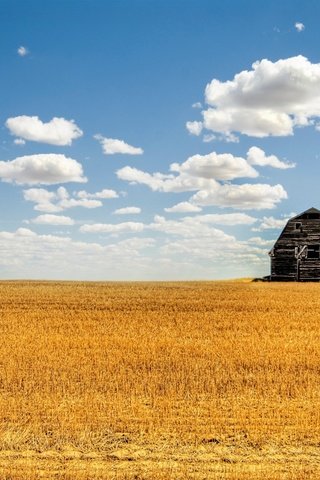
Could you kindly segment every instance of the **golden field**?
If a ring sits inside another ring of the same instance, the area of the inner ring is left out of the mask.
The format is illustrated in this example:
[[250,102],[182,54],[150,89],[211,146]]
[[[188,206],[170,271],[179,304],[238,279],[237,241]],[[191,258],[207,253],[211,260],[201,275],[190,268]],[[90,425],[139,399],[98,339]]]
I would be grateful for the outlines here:
[[68,479],[72,480],[101,479],[137,480],[148,479],[293,479],[320,478],[320,284],[257,283],[235,281],[231,282],[129,283],[0,282],[0,480]]

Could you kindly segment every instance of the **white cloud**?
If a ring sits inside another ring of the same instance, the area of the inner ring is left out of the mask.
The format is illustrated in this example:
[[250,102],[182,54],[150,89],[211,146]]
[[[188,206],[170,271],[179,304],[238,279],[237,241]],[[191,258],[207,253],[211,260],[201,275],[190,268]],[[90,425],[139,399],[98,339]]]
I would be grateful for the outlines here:
[[80,231],[83,233],[112,233],[135,232],[140,232],[144,230],[144,224],[140,222],[125,222],[117,224],[103,224],[99,223],[95,224],[85,224],[80,227]]
[[203,127],[202,122],[198,121],[190,121],[186,122],[186,127],[190,134],[192,134],[198,136],[200,135]]
[[53,203],[57,196],[56,192],[51,192],[45,189],[39,188],[33,188],[24,190],[23,195],[24,193],[24,199],[31,202],[36,203],[35,210],[39,211],[54,212],[58,212],[62,210],[59,206]]
[[153,191],[174,192],[181,192],[201,190],[208,190],[216,189],[218,185],[216,180],[231,180],[242,177],[255,178],[260,174],[252,167],[252,164],[263,166],[271,166],[277,168],[291,168],[295,165],[280,161],[275,155],[266,156],[263,150],[253,146],[248,152],[247,159],[240,157],[236,157],[231,154],[218,154],[214,152],[204,155],[194,155],[181,164],[175,163],[170,165],[171,172],[177,172],[179,175],[156,173],[148,173],[133,167],[127,166],[120,169],[116,172],[117,177],[133,184],[144,184],[150,187]]
[[[116,172],[117,177],[133,184],[145,184],[154,191],[169,192],[177,193],[191,191],[196,192],[187,203],[198,206],[209,206],[230,207],[240,209],[267,209],[272,208],[283,199],[287,198],[287,193],[281,185],[257,184],[241,184],[220,183],[216,180],[227,181],[242,177],[257,177],[258,173],[249,163],[256,164],[260,166],[271,166],[277,168],[290,168],[295,165],[280,161],[275,155],[266,156],[263,150],[253,146],[248,152],[247,159],[229,154],[218,154],[214,152],[207,155],[194,155],[181,164],[175,163],[170,165],[170,170],[178,175],[157,173],[152,174],[127,166],[120,169]],[[185,204],[182,208],[189,208]],[[165,210],[170,212],[175,210]]]
[[[242,225],[252,225],[257,219],[244,213],[231,213],[229,214],[213,214],[189,216],[184,217],[178,220],[168,220],[162,216],[156,215],[153,222],[149,224],[144,224],[140,222],[126,222],[115,224],[86,224],[80,227],[80,231],[84,233],[107,233],[136,232],[140,232],[144,230],[150,230],[180,236],[187,238],[200,238],[206,236],[216,236],[218,231],[213,225],[225,225],[229,226]],[[229,237],[224,232],[219,231],[224,238]]]
[[23,57],[29,54],[30,53],[28,49],[24,46],[20,46],[17,50],[18,55],[22,57]]
[[230,218],[226,215],[212,214],[214,215],[202,215],[191,217],[185,217],[179,220],[166,220],[164,217],[156,216],[154,222],[145,228],[163,233],[166,237],[166,242],[158,249],[158,264],[161,264],[162,257],[170,258],[172,262],[176,262],[179,258],[184,260],[188,259],[193,268],[199,268],[199,262],[205,262],[205,265],[215,265],[223,263],[224,269],[229,269],[229,275],[235,276],[237,268],[245,264],[248,272],[248,266],[257,265],[264,265],[267,261],[267,250],[259,247],[266,245],[259,245],[257,242],[254,247],[247,242],[239,241],[232,235],[227,234],[223,231],[211,224],[225,223],[231,225],[234,220],[240,224],[248,224],[253,223],[257,219],[241,214],[230,214]]
[[223,137],[224,140],[228,143],[239,143],[239,137],[238,137],[232,133],[228,132],[226,132]]
[[196,102],[192,104],[192,108],[202,109],[200,108],[202,108],[202,106],[201,102]]
[[112,213],[120,215],[131,214],[137,214],[141,213],[141,208],[132,206],[133,207],[126,207],[117,209]]
[[44,225],[74,225],[74,222],[75,223],[73,219],[67,216],[57,215],[47,214],[43,214],[31,220],[32,223]]
[[70,198],[70,195],[66,188],[62,186],[59,186],[56,192],[56,196],[61,202],[61,200],[65,200]]
[[191,197],[190,201],[196,205],[205,206],[211,206],[230,207],[238,209],[254,209],[258,210],[263,209],[269,209],[273,208],[282,200],[287,198],[287,194],[283,187],[278,184],[273,186],[266,184],[243,184],[239,185],[226,184],[222,185],[218,185],[217,188],[210,190],[201,190]]
[[71,145],[73,140],[81,137],[83,133],[73,120],[67,120],[63,118],[59,118],[55,117],[47,123],[41,121],[38,116],[29,116],[24,115],[16,117],[8,118],[5,124],[10,131],[11,134],[26,140],[60,146]]
[[73,159],[61,154],[38,154],[19,157],[11,161],[0,161],[0,177],[3,181],[22,185],[27,184],[31,185],[42,184],[46,185],[70,182],[78,182],[83,183],[87,181],[83,174],[83,170],[82,165]]
[[155,240],[152,238],[131,237],[124,240],[118,241],[117,243],[108,245],[108,253],[110,254],[115,253],[115,255],[119,255],[119,253],[126,258],[134,256],[138,256],[140,254],[141,250],[145,251],[145,249],[149,249],[155,245]]
[[147,229],[153,230],[170,235],[174,235],[186,238],[196,238],[200,239],[206,237],[215,237],[218,235],[226,239],[231,237],[221,230],[215,228],[215,225],[226,225],[230,226],[239,225],[252,225],[257,219],[243,213],[228,213],[226,214],[219,214],[197,215],[190,217],[184,217],[178,220],[168,220],[164,217],[157,215],[154,218],[154,222],[144,227]]
[[[152,247],[154,240],[149,238],[134,238],[126,239],[116,243],[102,245],[94,242],[75,241],[68,237],[59,235],[39,235],[27,228],[20,228],[14,232],[0,231],[0,247],[2,254],[0,261],[2,271],[6,278],[37,278],[60,279],[64,278],[75,279],[123,279],[144,277],[139,269],[144,269],[144,264],[148,265],[141,255],[140,251]],[[150,260],[150,273],[155,263]]]
[[173,213],[177,213],[200,212],[202,209],[199,207],[190,203],[191,202],[181,202],[171,207],[165,208],[163,209],[167,212]]
[[62,199],[58,204],[61,208],[63,210],[76,207],[88,208],[89,209],[100,207],[104,204],[99,200],[87,199],[79,199],[69,198],[67,199]]
[[[256,222],[257,220],[256,218],[244,213],[228,213],[224,214],[212,214],[198,215],[192,218],[202,223],[209,224],[215,224],[232,226],[239,225],[250,225]],[[189,217],[184,217],[187,218]]]
[[[25,228],[18,228],[16,232],[16,235],[22,237],[35,237],[36,235],[37,234],[29,229]],[[8,234],[8,238],[10,238],[10,236],[12,235]],[[3,233],[7,233],[5,232],[0,232]]]
[[[224,278],[232,278],[244,276],[256,276],[257,270],[261,272],[266,272],[267,265],[268,261],[267,250],[240,242],[233,236],[224,234],[221,230],[216,230],[211,236],[196,238],[179,238],[169,241],[160,248],[160,255],[165,255],[176,263],[180,259],[188,259],[192,270],[196,264],[199,272],[199,265],[205,265],[204,272],[208,271],[209,264],[215,272],[218,265],[223,264],[223,274]],[[180,268],[185,272],[186,266],[181,264]]]
[[218,137],[216,135],[212,134],[205,134],[203,137],[203,142],[208,143],[212,142],[213,141],[218,139]]
[[83,190],[78,192],[76,192],[76,196],[80,198],[87,199],[105,199],[118,198],[119,196],[117,192],[111,189],[104,189],[101,191],[93,193],[89,193]]
[[266,156],[265,152],[261,149],[256,146],[251,147],[247,153],[247,159],[248,163],[252,165],[263,166],[270,166],[276,168],[283,169],[294,168],[296,164],[292,163],[284,162],[280,160],[274,155]]
[[280,219],[277,219],[272,216],[268,217],[265,216],[261,221],[260,225],[258,227],[251,229],[254,231],[262,231],[270,229],[280,229],[284,228],[285,225],[290,217],[291,216],[284,217]]
[[206,222],[201,221],[201,218],[197,217],[185,217],[179,220],[167,220],[164,216],[155,215],[154,222],[147,226],[148,229],[172,235],[179,236],[186,238],[199,238],[209,237],[218,238],[222,237],[226,240],[230,236],[226,234],[222,231],[215,228],[210,225],[207,225]]
[[201,178],[193,177],[189,175],[178,175],[155,173],[151,174],[129,166],[127,166],[118,170],[116,174],[119,179],[127,181],[132,184],[142,184],[146,185],[154,191],[171,192],[179,192],[194,191],[211,186],[216,181]]
[[238,137],[232,133],[228,132],[224,133],[226,134],[221,135],[209,134],[205,134],[203,137],[203,142],[208,143],[214,141],[224,141],[228,143],[239,143],[239,137]]
[[16,138],[15,140],[14,138],[14,143],[15,145],[19,145],[22,146],[26,144],[25,140],[24,140],[20,138]]
[[[217,222],[203,214],[195,218],[186,217],[178,221],[168,221],[162,217],[155,217],[154,223],[128,228],[120,224],[109,227],[104,225],[96,227],[97,233],[108,233],[102,239],[103,243],[80,241],[73,240],[67,236],[67,232],[60,231],[52,235],[39,235],[28,228],[20,228],[15,232],[0,231],[1,269],[6,278],[26,278],[114,280],[173,279],[221,278],[265,274],[269,264],[266,247],[260,240],[240,241],[215,226]],[[155,238],[141,236],[143,230],[155,233]],[[231,222],[231,218],[225,218],[223,213],[217,220]],[[239,221],[249,223],[253,220],[238,217]],[[121,240],[115,239],[118,233],[125,234]],[[156,261],[157,269],[153,268]]]
[[266,240],[260,237],[251,237],[248,241],[247,239],[247,243],[256,245],[264,247],[268,247],[272,246],[275,242],[275,240]]
[[187,238],[192,238],[217,237],[217,235],[226,239],[226,238],[231,237],[222,231],[215,228],[213,225],[225,225],[229,226],[240,225],[252,225],[257,219],[242,213],[232,213],[230,214],[213,214],[189,216],[176,220],[168,220],[162,216],[156,215],[152,224],[144,226],[145,228],[173,235],[181,236]]
[[295,128],[308,126],[314,124],[315,118],[320,116],[320,64],[311,63],[306,57],[298,56],[279,60],[275,62],[265,59],[255,62],[252,66],[252,70],[245,70],[235,75],[234,79],[222,82],[214,78],[207,86],[205,92],[206,102],[209,106],[203,113],[203,127],[207,129],[227,136],[234,132],[257,137],[292,135]]
[[179,172],[179,173],[202,178],[220,180],[230,180],[242,177],[257,177],[258,173],[244,158],[236,157],[231,154],[218,154],[215,152],[205,155],[195,155],[189,158],[183,164],[172,164],[170,168],[171,171]]
[[[25,200],[30,201],[36,204],[34,208],[36,211],[51,212],[60,212],[67,209],[77,207],[87,208],[90,209],[100,207],[103,205],[102,201],[95,198],[113,198],[115,197],[107,197],[106,191],[113,192],[110,190],[104,190],[95,194],[88,194],[84,191],[74,192],[74,195],[78,198],[71,197],[68,191],[63,187],[59,187],[55,192],[51,192],[45,189],[35,188],[24,190],[24,196]],[[99,196],[103,191],[105,196]],[[98,197],[94,196],[98,194]]]
[[99,134],[98,134],[93,137],[98,140],[102,146],[103,151],[105,155],[120,154],[139,155],[143,154],[143,149],[139,147],[135,147],[128,144],[122,140],[118,139],[110,138],[106,138]]
[[305,28],[305,25],[304,24],[300,22],[296,22],[295,24],[295,28],[298,32],[302,32]]

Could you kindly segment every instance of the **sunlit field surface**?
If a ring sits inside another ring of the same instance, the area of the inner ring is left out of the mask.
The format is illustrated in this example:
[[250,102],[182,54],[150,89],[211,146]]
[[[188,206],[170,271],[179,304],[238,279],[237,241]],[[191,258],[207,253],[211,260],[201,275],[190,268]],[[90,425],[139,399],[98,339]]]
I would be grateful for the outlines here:
[[234,282],[146,283],[104,283],[0,282],[0,419],[0,478],[5,480],[64,479],[76,480],[97,479],[137,480],[142,479],[297,479],[320,478],[320,284],[303,284]]

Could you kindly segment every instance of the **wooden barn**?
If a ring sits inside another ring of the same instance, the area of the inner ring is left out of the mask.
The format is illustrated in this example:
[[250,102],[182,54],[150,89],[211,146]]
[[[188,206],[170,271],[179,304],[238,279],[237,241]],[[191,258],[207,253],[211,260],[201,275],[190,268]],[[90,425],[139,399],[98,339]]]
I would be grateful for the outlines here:
[[320,211],[314,208],[310,208],[304,212],[290,219],[287,223],[271,251],[269,253],[271,260],[271,272],[270,281],[320,281]]

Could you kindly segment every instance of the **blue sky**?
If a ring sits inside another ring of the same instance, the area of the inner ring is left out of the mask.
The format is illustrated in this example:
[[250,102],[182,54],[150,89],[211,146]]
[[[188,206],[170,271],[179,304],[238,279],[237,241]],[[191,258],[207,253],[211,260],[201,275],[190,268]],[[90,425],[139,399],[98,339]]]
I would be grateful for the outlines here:
[[209,279],[264,275],[269,273],[268,252],[288,217],[312,206],[319,207],[320,81],[319,28],[320,3],[316,1],[271,1],[161,0],[101,1],[97,0],[15,1],[1,0],[0,5],[1,119],[0,200],[3,207],[0,222],[1,278],[86,279],[90,280]]

